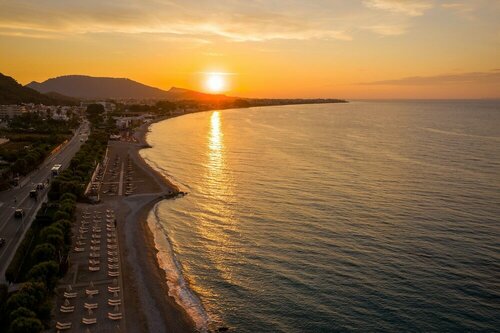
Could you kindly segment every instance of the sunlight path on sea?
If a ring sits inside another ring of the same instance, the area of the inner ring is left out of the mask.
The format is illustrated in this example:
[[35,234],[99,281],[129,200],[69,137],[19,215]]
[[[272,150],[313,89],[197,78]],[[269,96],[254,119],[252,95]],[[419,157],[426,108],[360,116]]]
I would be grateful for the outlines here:
[[[206,135],[207,141],[207,165],[204,184],[209,188],[205,189],[207,195],[215,199],[211,202],[210,207],[203,207],[207,213],[200,216],[200,220],[199,227],[202,235],[210,241],[207,244],[207,253],[210,253],[210,258],[215,268],[219,273],[222,279],[231,282],[231,271],[226,264],[228,259],[227,254],[227,249],[234,246],[230,236],[237,231],[237,225],[235,224],[234,213],[231,208],[234,197],[232,189],[233,182],[230,179],[229,170],[226,165],[226,151],[221,116],[221,112],[216,111],[211,114],[209,121],[209,127]],[[213,223],[214,219],[219,220],[218,224]]]

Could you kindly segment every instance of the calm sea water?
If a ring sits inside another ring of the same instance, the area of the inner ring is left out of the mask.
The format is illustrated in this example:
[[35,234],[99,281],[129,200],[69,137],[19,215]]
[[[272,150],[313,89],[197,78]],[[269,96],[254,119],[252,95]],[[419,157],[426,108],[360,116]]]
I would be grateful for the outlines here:
[[500,327],[500,104],[496,102],[355,102],[348,104],[314,105],[258,108],[197,113],[154,124],[148,140],[154,148],[141,152],[147,161],[190,194],[182,198],[159,203],[149,219],[173,295],[189,311],[200,327],[224,325],[238,332],[435,331],[498,331]]

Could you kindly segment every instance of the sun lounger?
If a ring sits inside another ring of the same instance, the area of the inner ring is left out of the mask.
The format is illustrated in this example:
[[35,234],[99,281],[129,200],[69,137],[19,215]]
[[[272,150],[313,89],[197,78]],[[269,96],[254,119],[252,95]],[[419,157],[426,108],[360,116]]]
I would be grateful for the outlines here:
[[119,267],[119,265],[115,263],[116,264],[108,264],[108,269],[118,269]]
[[66,299],[64,303],[60,306],[60,312],[65,313],[69,313],[73,312],[75,307],[71,305],[68,299]]
[[89,271],[96,272],[94,271],[99,271],[100,269],[100,267],[98,266],[89,266]]
[[119,271],[108,271],[108,276],[113,277],[118,277],[119,275]]
[[99,234],[92,234],[92,238],[95,239],[100,239],[101,237],[101,235]]
[[108,305],[113,306],[121,305],[121,299],[108,299]]
[[100,245],[101,241],[100,243],[100,240],[91,240],[91,244],[94,245]]
[[100,260],[93,259],[89,259],[89,265],[95,265],[93,266],[98,265],[100,264]]
[[95,318],[82,318],[82,323],[88,325],[95,324],[97,323],[97,319]]
[[107,244],[107,248],[111,250],[115,250],[117,249],[117,245],[111,244]]
[[118,254],[116,250],[112,251],[113,250],[108,250],[107,254],[109,255],[107,256],[117,256]]
[[90,247],[91,251],[100,251],[100,246],[92,246]]
[[74,248],[74,251],[77,252],[83,252],[85,249],[82,247],[78,247],[78,246]]
[[73,298],[74,298],[78,295],[77,294],[76,292],[64,292],[64,297],[68,299]]
[[101,256],[99,252],[90,252],[89,256],[92,258],[99,258]]
[[108,312],[108,318],[112,320],[119,320],[123,318],[121,311],[120,313],[116,313]]
[[110,257],[109,259],[108,257],[108,263],[117,263],[119,261],[118,258],[114,257]]
[[108,291],[112,293],[118,292],[120,291],[120,287],[118,286],[108,286]]
[[63,323],[61,322],[57,322],[56,325],[56,329],[61,330],[66,330],[71,328],[72,323],[70,322]]
[[85,302],[84,305],[85,308],[88,309],[96,309],[98,308],[98,304],[96,303],[89,303]]

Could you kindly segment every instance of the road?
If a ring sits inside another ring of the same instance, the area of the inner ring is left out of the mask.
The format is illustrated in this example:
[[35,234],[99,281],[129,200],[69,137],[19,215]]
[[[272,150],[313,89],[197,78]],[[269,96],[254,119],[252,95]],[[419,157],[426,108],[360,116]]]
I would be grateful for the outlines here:
[[[0,283],[5,283],[5,272],[17,249],[25,233],[31,224],[40,206],[47,198],[48,187],[38,191],[37,199],[31,198],[28,193],[39,183],[46,183],[47,179],[52,179],[51,170],[54,164],[61,164],[63,169],[67,167],[72,158],[83,144],[80,139],[82,137],[81,133],[88,132],[88,123],[84,122],[76,131],[72,139],[63,146],[62,149],[47,158],[40,167],[22,180],[19,186],[9,190],[0,192],[0,238],[4,238],[6,242],[0,249]],[[24,209],[24,214],[23,218],[14,218],[14,211],[19,208]]]

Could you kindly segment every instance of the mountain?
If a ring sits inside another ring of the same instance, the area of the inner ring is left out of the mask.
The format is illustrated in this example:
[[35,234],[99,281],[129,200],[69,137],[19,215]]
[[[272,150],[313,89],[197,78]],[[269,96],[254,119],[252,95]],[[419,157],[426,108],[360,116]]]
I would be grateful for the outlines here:
[[66,96],[57,95],[49,96],[41,93],[28,87],[26,87],[20,84],[13,78],[0,73],[0,104],[13,104],[30,103],[50,105],[57,105],[74,104],[77,102],[73,99],[69,100]]
[[95,77],[80,75],[69,75],[49,79],[41,83],[37,82],[31,82],[26,86],[42,93],[53,92],[77,98],[90,99],[151,99],[174,100],[203,100],[228,99],[228,97],[221,95],[213,95],[175,87],[167,91],[153,87],[125,78]]

